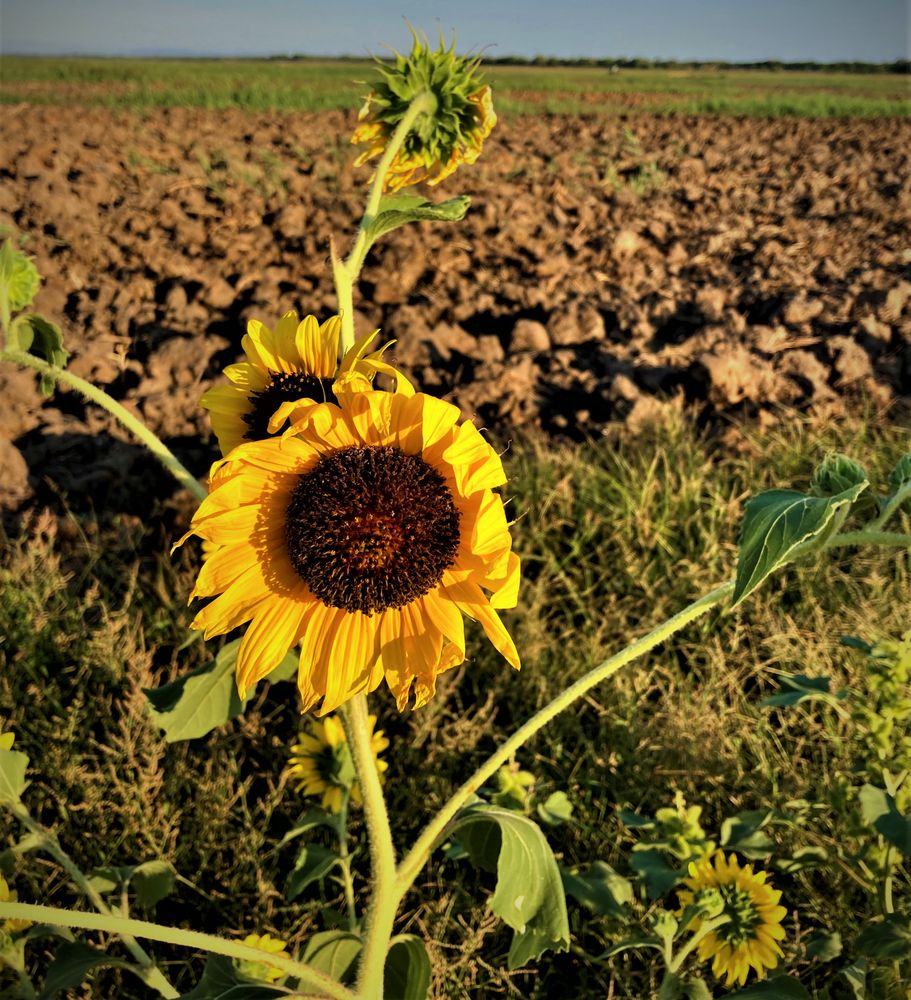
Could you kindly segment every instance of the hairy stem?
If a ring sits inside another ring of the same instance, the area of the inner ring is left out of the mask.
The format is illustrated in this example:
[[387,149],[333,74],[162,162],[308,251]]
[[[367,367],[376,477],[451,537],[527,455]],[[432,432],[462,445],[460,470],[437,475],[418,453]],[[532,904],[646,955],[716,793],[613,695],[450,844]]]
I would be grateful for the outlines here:
[[177,481],[200,501],[206,498],[207,492],[205,488],[146,425],[106,393],[86,380],[24,352],[1,350],[0,360],[10,361],[34,369],[42,374],[51,376],[58,382],[75,389],[92,402],[96,403],[111,414],[144,445],[150,450],[165,468]]
[[360,786],[370,847],[372,875],[372,893],[365,920],[365,936],[357,983],[357,995],[365,1000],[382,1000],[385,960],[392,934],[399,897],[395,890],[396,871],[394,850],[385,802],[371,744],[366,696],[361,694],[349,701],[342,710],[347,736]]
[[347,907],[349,927],[350,932],[356,932],[358,921],[348,843],[348,814],[350,799],[350,790],[346,789],[343,794],[341,807],[338,819],[338,832],[339,856],[342,862],[341,866]]
[[[319,991],[319,996],[329,997],[333,1000],[354,1000],[354,994],[348,989],[304,963],[237,942],[190,930],[159,925],[154,923],[115,915],[80,912],[40,905],[16,903],[0,903],[0,918],[23,919],[52,925],[93,930],[117,934],[123,938],[128,935],[207,952],[258,964],[266,963],[280,969],[284,974],[298,978],[302,985]],[[177,997],[177,993],[173,992],[168,996]]]
[[623,650],[599,664],[542,708],[522,726],[458,789],[426,827],[398,869],[396,887],[400,898],[410,888],[445,829],[458,812],[503,763],[550,721],[597,685],[614,674],[631,661],[647,653],[682,628],[720,603],[733,591],[734,582],[728,582],[705,595]]
[[[20,803],[7,803],[7,806],[21,824],[39,839],[40,847],[53,857],[94,906],[102,915],[111,916],[113,912],[85,875],[63,849],[55,835],[41,826],[31,815],[25,806]],[[120,933],[123,944],[141,966],[146,983],[165,998],[176,998],[180,995],[171,985],[154,961],[133,936],[128,933]]]
[[871,529],[864,529],[839,534],[832,537],[824,548],[843,546],[856,546],[866,544],[871,544],[892,547],[904,547],[911,548],[911,534],[907,534]]
[[367,230],[377,215],[383,192],[386,175],[409,133],[421,115],[432,111],[435,105],[435,98],[428,92],[422,92],[411,102],[387,144],[375,172],[366,207],[357,232],[353,248],[345,261],[338,260],[333,251],[332,264],[341,321],[341,332],[339,344],[340,359],[355,342],[353,307],[353,288],[370,247]]

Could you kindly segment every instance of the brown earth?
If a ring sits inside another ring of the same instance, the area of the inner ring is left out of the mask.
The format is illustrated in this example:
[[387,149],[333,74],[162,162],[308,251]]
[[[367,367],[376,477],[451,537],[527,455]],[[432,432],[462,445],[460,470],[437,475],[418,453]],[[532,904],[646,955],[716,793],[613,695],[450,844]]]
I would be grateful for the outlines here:
[[[358,328],[379,327],[398,342],[393,357],[423,390],[452,399],[503,440],[527,426],[569,438],[596,434],[618,419],[634,428],[673,407],[695,404],[708,422],[749,414],[770,423],[793,406],[827,419],[863,401],[882,412],[911,395],[911,123],[903,120],[849,121],[635,116],[516,118],[497,127],[476,167],[454,176],[441,197],[472,192],[473,207],[462,224],[414,226],[394,233],[369,258],[356,301]],[[97,383],[145,419],[201,475],[215,451],[199,396],[237,356],[247,318],[272,321],[289,308],[326,318],[336,307],[328,259],[328,238],[345,247],[363,202],[367,171],[354,169],[346,138],[355,119],[339,113],[268,116],[180,109],[138,113],[22,105],[6,107],[2,122],[0,222],[24,233],[45,281],[36,308],[62,325],[73,371]],[[31,374],[1,367],[0,381],[0,493],[9,508],[64,492],[76,507],[99,500],[141,513],[157,485],[154,463],[103,413],[66,391],[43,403]]]

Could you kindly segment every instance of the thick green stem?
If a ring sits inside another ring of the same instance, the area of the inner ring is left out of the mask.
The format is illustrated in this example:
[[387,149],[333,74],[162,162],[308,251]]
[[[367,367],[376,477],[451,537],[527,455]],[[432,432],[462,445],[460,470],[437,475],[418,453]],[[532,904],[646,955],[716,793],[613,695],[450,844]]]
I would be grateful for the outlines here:
[[878,529],[882,527],[911,495],[911,480],[903,484],[887,502],[879,516],[871,523],[870,528],[874,529]]
[[341,807],[338,818],[338,835],[339,851],[348,915],[349,928],[350,932],[356,932],[358,921],[348,843],[348,814],[350,799],[350,792],[347,788],[343,794]]
[[40,905],[16,903],[0,903],[0,918],[23,919],[45,924],[113,933],[123,937],[127,935],[221,955],[259,964],[266,963],[280,969],[284,974],[298,978],[302,985],[320,991],[318,995],[338,1000],[355,1000],[351,991],[308,965],[240,943],[197,932],[114,915],[79,912]]
[[430,92],[423,92],[412,101],[389,140],[375,172],[366,207],[357,232],[353,248],[345,261],[338,259],[333,252],[332,262],[341,324],[339,351],[341,358],[355,342],[353,306],[353,288],[370,247],[368,228],[377,215],[383,193],[386,176],[403,143],[420,116],[434,110],[435,98]]
[[699,929],[686,944],[668,964],[668,972],[674,975],[678,972],[686,959],[706,936],[719,927],[729,922],[730,917],[723,915],[711,919],[703,920]]
[[88,399],[108,411],[145,446],[149,449],[173,477],[201,502],[208,494],[205,488],[146,425],[102,390],[83,379],[63,369],[58,368],[36,357],[23,352],[2,350],[0,354],[0,360],[10,361],[34,369],[43,374],[51,376],[60,383],[75,389]]
[[385,802],[372,748],[366,697],[360,694],[346,704],[342,710],[347,736],[360,786],[370,848],[372,876],[372,893],[365,920],[364,945],[360,959],[357,993],[361,1000],[382,1000],[385,962],[400,896],[396,892],[395,882],[396,878],[395,856]]
[[435,845],[457,813],[503,763],[550,721],[593,688],[614,674],[631,661],[648,652],[695,619],[704,614],[727,597],[733,589],[733,582],[728,582],[700,598],[640,639],[598,665],[556,697],[523,725],[459,788],[427,826],[398,868],[396,887],[400,899],[408,890],[423,867]]
[[855,546],[870,544],[894,547],[904,547],[911,548],[911,534],[905,534],[880,530],[865,529],[838,534],[829,540],[825,548],[845,546]]
[[[31,815],[25,806],[18,803],[6,803],[7,807],[21,824],[38,838],[38,846],[52,856],[100,913],[109,917],[113,912],[88,879],[63,849],[54,834],[44,829]],[[119,935],[124,945],[142,968],[144,981],[164,998],[176,998],[180,995],[171,985],[149,954],[145,951],[134,937],[127,933]]]

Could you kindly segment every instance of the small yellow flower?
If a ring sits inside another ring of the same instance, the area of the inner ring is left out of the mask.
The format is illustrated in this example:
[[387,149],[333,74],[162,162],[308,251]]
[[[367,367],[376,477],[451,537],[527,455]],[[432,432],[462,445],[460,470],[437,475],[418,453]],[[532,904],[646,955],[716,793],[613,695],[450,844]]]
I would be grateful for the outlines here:
[[266,439],[276,434],[288,418],[300,419],[311,406],[328,401],[336,402],[336,391],[369,388],[374,374],[383,373],[396,378],[396,391],[411,395],[414,391],[403,375],[381,358],[391,342],[378,351],[367,355],[366,350],[379,331],[361,338],[346,354],[340,366],[337,361],[341,321],[336,315],[320,326],[312,314],[299,321],[296,311],[288,311],[271,330],[256,320],[250,320],[242,344],[247,360],[228,366],[224,371],[231,384],[212,387],[202,396],[201,405],[209,411],[222,454],[226,455],[242,442]]
[[[350,801],[357,806],[361,804],[361,790],[356,780],[343,726],[337,717],[330,716],[310,722],[309,733],[300,734],[298,743],[293,746],[289,774],[297,783],[297,790],[305,795],[322,795],[321,806],[329,812],[337,814],[341,809],[344,791],[350,788]],[[374,732],[376,716],[369,715],[369,731],[371,735],[371,746],[378,773],[382,776],[388,766],[379,756],[390,744],[382,731]]]
[[[774,968],[783,954],[778,942],[786,936],[781,923],[788,910],[778,904],[782,894],[767,883],[768,873],[761,871],[754,874],[751,864],[741,868],[732,853],[726,861],[723,851],[718,850],[712,859],[707,858],[690,862],[688,867],[689,877],[683,880],[687,889],[677,890],[681,909],[693,903],[699,903],[701,895],[711,894],[716,903],[720,895],[721,913],[729,919],[711,932],[697,945],[699,961],[712,960],[712,972],[718,978],[725,977],[725,986],[745,983],[751,966],[760,979],[765,978],[766,969]],[[702,924],[702,918],[696,917],[689,926],[697,933]]]
[[408,57],[397,54],[393,67],[378,63],[382,79],[367,97],[359,115],[360,123],[350,142],[367,146],[355,161],[357,166],[383,154],[388,142],[412,101],[422,93],[431,94],[435,108],[419,119],[393,160],[384,180],[384,190],[393,192],[425,180],[432,185],[440,183],[462,164],[475,162],[496,122],[490,87],[482,84],[478,71],[479,60],[455,55],[454,44],[446,49],[442,41],[437,51],[413,32],[413,47]]
[[[235,960],[235,965],[240,973],[250,979],[262,982],[274,982],[281,978],[284,974],[281,969],[266,962],[259,963],[247,960]],[[243,944],[282,958],[290,958],[286,942],[267,933],[263,935],[255,934],[249,934],[244,939]]]
[[[32,925],[31,921],[20,919],[6,919],[0,926],[0,933],[13,934],[19,931],[26,929]],[[0,875],[0,902],[10,903],[14,903],[18,902],[18,895],[16,891],[10,889],[8,884],[2,875]],[[4,746],[3,749],[9,749],[9,746]]]

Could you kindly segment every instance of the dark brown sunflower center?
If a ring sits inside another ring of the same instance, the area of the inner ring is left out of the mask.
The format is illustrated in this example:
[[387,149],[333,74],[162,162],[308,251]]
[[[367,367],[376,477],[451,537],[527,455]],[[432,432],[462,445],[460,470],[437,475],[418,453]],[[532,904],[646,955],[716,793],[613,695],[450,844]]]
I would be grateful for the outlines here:
[[314,469],[300,478],[287,509],[286,534],[287,548],[291,564],[316,597],[326,605],[367,614],[405,606],[425,594],[440,582],[444,571],[454,563],[460,537],[459,513],[443,477],[418,455],[407,454],[392,446],[380,447],[349,447],[322,457]]
[[270,372],[270,383],[265,388],[250,395],[252,409],[242,417],[249,427],[243,437],[247,440],[262,440],[271,436],[268,429],[269,420],[282,403],[305,398],[321,402],[338,402],[332,391],[332,379],[325,379],[303,372],[282,373],[278,372]]

